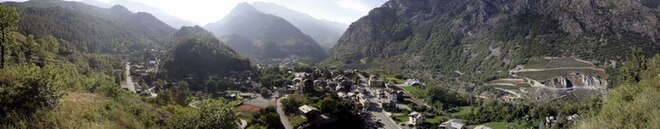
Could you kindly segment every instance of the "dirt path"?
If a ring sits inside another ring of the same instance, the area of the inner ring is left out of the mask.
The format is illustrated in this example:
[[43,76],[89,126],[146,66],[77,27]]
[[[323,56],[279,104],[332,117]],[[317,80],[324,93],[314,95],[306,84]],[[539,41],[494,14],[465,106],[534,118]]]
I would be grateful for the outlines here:
[[522,96],[518,93],[511,90],[504,89],[495,87],[495,89],[507,92],[511,94],[515,95],[515,97],[510,97],[513,98],[521,98]]

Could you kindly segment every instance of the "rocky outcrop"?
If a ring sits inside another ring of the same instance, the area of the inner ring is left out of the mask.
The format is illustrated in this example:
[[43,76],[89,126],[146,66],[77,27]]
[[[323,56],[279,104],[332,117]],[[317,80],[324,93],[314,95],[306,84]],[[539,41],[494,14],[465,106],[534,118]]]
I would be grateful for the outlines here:
[[572,75],[566,76],[562,76],[551,79],[543,82],[543,83],[545,87],[560,88],[572,88],[591,89],[595,90],[598,89],[605,89],[607,86],[607,81],[594,76],[581,74],[577,74],[579,75],[570,76]]

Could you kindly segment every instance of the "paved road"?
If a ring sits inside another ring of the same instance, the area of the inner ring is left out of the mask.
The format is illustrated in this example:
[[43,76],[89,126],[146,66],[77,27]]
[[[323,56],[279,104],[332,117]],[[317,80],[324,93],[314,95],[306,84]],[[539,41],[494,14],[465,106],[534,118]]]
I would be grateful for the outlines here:
[[391,119],[387,113],[382,110],[381,101],[383,100],[378,99],[375,94],[376,93],[372,88],[367,86],[366,84],[367,80],[364,76],[358,73],[358,75],[360,78],[362,86],[366,88],[364,89],[367,90],[369,94],[368,95],[370,103],[373,103],[377,105],[379,110],[373,111],[375,110],[371,110],[369,111],[371,115],[379,119],[380,119],[383,124],[385,129],[400,129],[402,128],[398,125],[396,123],[392,118]]
[[290,123],[287,116],[286,115],[283,109],[283,107],[281,101],[284,98],[279,98],[278,100],[277,98],[276,106],[276,110],[280,118],[282,124],[284,125],[285,129],[293,129],[293,127]]
[[136,93],[135,86],[135,85],[132,81],[132,79],[130,75],[130,63],[126,63],[125,66],[126,71],[125,72],[125,77],[126,75],[125,81],[121,84],[121,88],[126,89],[127,89],[133,93]]

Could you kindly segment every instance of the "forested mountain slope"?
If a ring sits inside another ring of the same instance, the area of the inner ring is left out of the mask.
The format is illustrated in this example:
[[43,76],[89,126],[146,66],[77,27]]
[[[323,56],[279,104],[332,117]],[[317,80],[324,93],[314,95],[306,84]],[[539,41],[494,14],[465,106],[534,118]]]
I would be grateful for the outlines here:
[[176,30],[147,13],[133,13],[122,6],[114,6],[109,9],[105,9],[76,2],[53,0],[33,0],[19,3],[9,2],[8,4],[17,8],[21,15],[19,26],[19,33],[32,34],[39,36],[48,35],[52,35],[61,40],[63,45],[76,48],[85,52],[92,52],[113,53],[126,52],[130,49],[141,49],[157,47],[170,46],[167,37],[171,35]]
[[307,59],[319,61],[325,58],[327,54],[318,43],[314,41],[311,37],[304,34],[294,26],[282,18],[276,16],[263,13],[246,3],[241,3],[219,22],[209,24],[204,27],[211,31],[217,37],[242,54],[253,59],[262,60],[293,58]]
[[192,27],[183,27],[174,34],[174,39],[176,39],[178,43],[175,47],[171,49],[165,62],[163,67],[172,79],[182,79],[186,77],[189,77],[205,79],[210,76],[225,76],[229,75],[233,72],[253,71],[250,62],[247,58],[241,56],[223,43],[218,40],[209,32],[198,26]]
[[660,51],[660,28],[658,24],[660,13],[636,0],[588,0],[584,1],[564,0],[519,0],[497,1],[469,0],[391,0],[378,8],[374,9],[366,16],[353,23],[331,51],[331,56],[325,63],[330,66],[384,67],[389,69],[409,71],[410,74],[438,79],[444,79],[461,75],[485,81],[493,76],[506,74],[506,70],[526,62],[526,58],[540,56],[573,56],[602,64],[612,60],[619,60],[627,55],[633,47],[642,48],[646,55],[652,55]]

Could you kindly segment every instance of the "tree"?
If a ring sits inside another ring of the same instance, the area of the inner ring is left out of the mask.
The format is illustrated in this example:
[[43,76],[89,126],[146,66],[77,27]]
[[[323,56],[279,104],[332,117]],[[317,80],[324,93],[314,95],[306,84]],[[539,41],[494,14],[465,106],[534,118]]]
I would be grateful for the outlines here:
[[270,95],[270,90],[269,92],[268,88],[265,87],[261,87],[259,93],[260,93],[262,97],[269,97]]
[[20,17],[16,9],[7,5],[0,3],[0,68],[4,68],[6,64],[6,60],[5,56],[7,47],[9,46],[11,41],[8,39],[12,37],[12,36],[11,32],[16,31],[18,22]]
[[34,114],[44,110],[50,109],[56,105],[59,99],[63,94],[62,90],[66,83],[67,79],[64,78],[66,71],[52,66],[47,66],[42,68],[32,65],[20,65],[18,66],[13,66],[2,69],[0,69],[0,125],[10,124],[13,120],[17,120],[23,118],[27,118]]
[[227,129],[232,129],[239,128],[237,124],[238,122],[238,116],[236,116],[236,112],[233,108],[233,105],[223,100],[204,100],[200,102],[198,109],[184,108],[180,107],[173,110],[173,116],[166,120],[166,125],[168,128],[183,129],[190,129],[195,128],[208,129],[212,128]]
[[286,98],[281,101],[283,106],[284,106],[285,111],[287,111],[287,113],[291,113],[296,111],[297,109],[298,111],[298,107],[302,106],[307,100],[305,96],[301,94],[295,93],[297,94],[291,94]]
[[621,69],[621,76],[624,82],[632,83],[639,82],[641,78],[641,76],[640,78],[643,69],[646,69],[646,62],[643,51],[642,50],[637,48],[633,48],[631,54],[623,64],[622,68]]
[[275,107],[270,106],[262,110],[258,113],[253,116],[253,121],[248,125],[252,126],[247,128],[256,128],[275,129],[284,129],[284,127],[280,121],[279,116],[276,111]]

